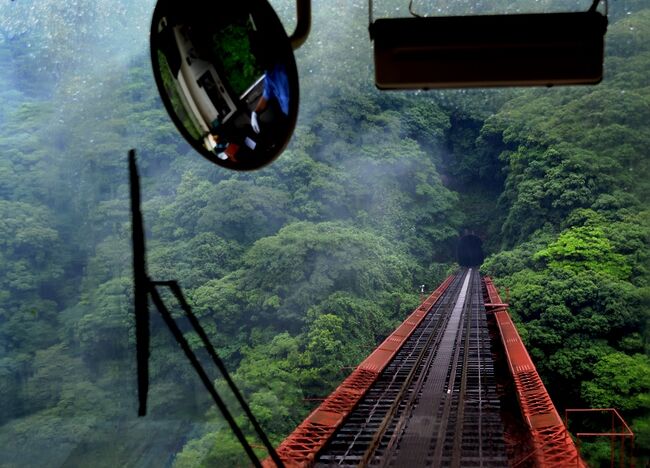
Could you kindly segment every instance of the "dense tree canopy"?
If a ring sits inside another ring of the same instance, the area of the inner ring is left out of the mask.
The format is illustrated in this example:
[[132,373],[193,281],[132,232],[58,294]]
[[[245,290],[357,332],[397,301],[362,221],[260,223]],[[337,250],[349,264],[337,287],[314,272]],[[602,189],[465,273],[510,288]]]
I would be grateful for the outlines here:
[[[646,0],[610,5],[605,81],[597,86],[548,89],[383,93],[373,88],[365,2],[357,1],[316,2],[311,39],[296,52],[301,82],[300,118],[291,145],[273,165],[252,173],[228,173],[203,161],[180,139],[157,97],[144,46],[151,5],[140,2],[76,2],[69,8],[50,0],[34,4],[18,1],[0,5],[0,273],[0,437],[4,451],[0,466],[90,465],[227,466],[244,463],[243,452],[214,409],[171,336],[156,316],[152,321],[150,418],[137,420],[126,150],[137,147],[142,178],[150,276],[158,280],[178,279],[197,315],[271,439],[278,443],[327,394],[417,305],[419,284],[433,290],[454,267],[456,237],[469,231],[483,239],[488,258],[483,268],[508,295],[518,327],[558,407],[611,406],[619,408],[635,429],[639,461],[650,458],[650,209],[650,10]],[[439,1],[442,12],[454,13],[587,8],[592,2],[491,2],[470,7],[464,2]],[[289,28],[295,2],[273,1]],[[203,358],[200,340],[179,320],[191,344]],[[590,460],[597,464],[602,450],[585,445]],[[234,400],[217,374],[212,377],[229,402]]]

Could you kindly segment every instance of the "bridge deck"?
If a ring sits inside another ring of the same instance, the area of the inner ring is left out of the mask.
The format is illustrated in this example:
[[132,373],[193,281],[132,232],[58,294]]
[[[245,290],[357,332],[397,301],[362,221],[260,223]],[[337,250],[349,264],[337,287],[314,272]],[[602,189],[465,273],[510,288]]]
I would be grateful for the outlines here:
[[480,277],[476,271],[468,270],[454,279],[450,286],[360,402],[318,455],[315,466],[344,465],[445,466],[505,466],[507,462],[494,375],[482,296]]
[[[448,279],[422,304],[317,408],[298,427],[278,448],[277,452],[285,464],[293,467],[346,465],[373,466],[548,466],[584,465],[542,384],[500,297],[489,277],[482,281],[479,273],[470,269]],[[504,377],[514,383],[516,395],[498,394],[493,351],[501,356],[497,369],[501,386]],[[526,433],[525,442],[516,443],[519,450],[513,450],[513,430]],[[516,399],[519,403],[523,419],[513,415],[518,412],[511,405]],[[267,467],[276,466],[268,459],[262,463]],[[502,410],[500,396],[507,408]],[[494,335],[491,343],[489,329]]]

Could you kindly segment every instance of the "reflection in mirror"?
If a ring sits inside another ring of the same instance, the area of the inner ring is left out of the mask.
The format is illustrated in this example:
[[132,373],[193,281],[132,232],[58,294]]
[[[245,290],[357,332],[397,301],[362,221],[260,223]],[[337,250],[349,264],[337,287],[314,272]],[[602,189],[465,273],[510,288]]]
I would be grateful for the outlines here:
[[159,0],[153,15],[151,35],[151,50],[153,70],[162,99],[172,119],[182,134],[195,149],[212,162],[224,167],[240,170],[256,169],[270,162],[280,154],[289,141],[296,122],[298,106],[298,77],[292,49],[283,26],[266,0],[252,0],[241,2],[191,0],[182,2]]

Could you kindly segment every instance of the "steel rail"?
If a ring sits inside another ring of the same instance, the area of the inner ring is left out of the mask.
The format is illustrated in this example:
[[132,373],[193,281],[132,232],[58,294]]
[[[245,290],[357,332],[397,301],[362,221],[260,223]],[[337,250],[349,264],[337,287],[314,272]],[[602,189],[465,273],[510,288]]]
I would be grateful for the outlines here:
[[[449,422],[452,406],[456,406],[455,410],[458,412],[460,406],[462,406],[462,392],[459,394],[460,402],[454,402],[453,395],[455,383],[459,370],[461,374],[461,380],[466,379],[466,363],[468,339],[462,340],[463,332],[466,332],[469,317],[471,316],[471,294],[473,290],[473,276],[477,272],[470,271],[470,277],[468,290],[462,308],[462,314],[459,323],[459,327],[456,333],[455,346],[453,359],[446,384],[447,390],[447,397],[440,402],[443,406],[441,422],[438,428],[432,466],[441,466],[442,455],[447,437],[447,427]],[[459,360],[462,348],[460,341],[464,341],[463,366],[459,368]],[[454,433],[454,448],[456,445],[456,438],[460,433]],[[459,421],[462,429],[462,422],[457,419],[457,424]]]
[[[403,391],[409,388],[407,384],[419,369],[419,365],[422,359],[431,348],[430,345],[433,338],[439,339],[436,332],[442,328],[442,325],[446,325],[449,319],[450,308],[453,307],[453,303],[441,304],[440,308],[446,309],[438,320],[431,319],[425,326],[422,333],[415,337],[415,342],[411,351],[408,355],[400,359],[399,367],[393,375],[393,379],[383,391],[381,396],[374,405],[373,410],[382,403],[382,398],[393,402],[388,412],[398,407],[394,403],[399,404]],[[387,396],[391,390],[391,387],[399,373],[399,372],[405,370],[409,371],[404,383],[400,387],[397,397]],[[456,295],[462,281],[459,280],[453,285],[452,296]],[[390,418],[384,417],[378,431],[375,431],[375,436],[381,430],[384,422],[389,422]],[[372,448],[371,454],[376,446],[372,447],[372,442],[371,445],[365,452],[364,458],[368,455],[369,449]],[[423,344],[420,347],[420,342],[425,337],[427,337]],[[425,333],[430,328],[432,328],[431,333]],[[413,354],[418,353],[413,361]],[[355,440],[359,437],[356,435]]]
[[[420,372],[419,377],[415,383],[413,389],[410,393],[409,399],[405,403],[404,408],[396,423],[392,434],[387,444],[384,453],[389,454],[393,453],[396,445],[402,432],[415,405],[417,398],[426,382],[426,372]],[[446,326],[454,306],[456,302],[448,302],[446,314],[444,320],[438,320],[438,333],[432,347],[432,351],[428,353],[426,361],[422,367],[426,369],[430,367],[436,354],[435,350],[437,349],[443,335],[442,332]],[[392,457],[385,455],[379,460],[379,466],[383,467],[387,465]],[[458,291],[454,291],[453,295],[457,296],[460,291],[460,286],[463,282],[459,282],[458,287]]]
[[[420,368],[421,361],[426,360],[422,367],[427,368],[433,360],[435,353],[428,350],[436,349],[436,346],[442,337],[442,331],[448,322],[454,303],[446,303],[446,312],[441,318],[434,323],[432,332],[429,336],[411,368],[409,373],[380,424],[363,456],[359,466],[363,466],[367,465],[373,456],[376,449],[401,403],[405,393],[411,389],[413,379]],[[420,373],[419,377],[413,387],[409,401],[413,401],[425,381],[424,374]]]
[[[428,402],[429,416],[439,418],[431,439],[424,437],[418,445],[405,448],[402,439],[405,425],[413,414],[409,404],[418,397],[416,388],[407,392],[409,400],[400,406],[404,408],[399,416],[399,420],[393,424],[394,430],[388,441],[384,438],[382,442],[383,456],[370,461],[373,466],[380,466],[424,463],[429,466],[503,466],[506,462],[502,423],[498,413],[499,404],[494,385],[493,367],[483,363],[489,363],[491,354],[487,325],[482,298],[482,284],[479,272],[472,272],[471,280],[462,305],[462,315],[455,330],[453,352],[449,358],[449,365],[440,394],[436,399]],[[484,403],[488,404],[487,419],[483,418]],[[421,376],[426,374],[431,361],[428,359]],[[484,443],[489,440],[488,451],[484,452]],[[421,451],[419,456],[413,456],[413,449]],[[406,454],[399,456],[399,450],[407,450]],[[488,399],[484,401],[483,396],[485,392]]]
[[[399,370],[403,369],[418,350],[418,346],[424,335],[421,334],[417,336],[415,345],[406,358],[402,358],[402,362],[398,371],[394,373],[390,383],[386,387],[383,391],[381,396],[375,403],[369,415],[368,419],[372,418],[383,399],[384,400],[389,399],[393,401],[391,408],[395,405],[395,402],[399,403],[403,391],[408,388],[407,382],[409,383],[418,367],[420,362],[424,355],[424,352],[420,352],[415,357],[415,361],[410,370],[405,381],[400,387],[397,397],[393,397],[387,396],[396,382],[399,375]],[[365,423],[354,438],[345,454],[343,455],[343,459],[348,455],[354,444],[362,432],[366,425]],[[435,334],[431,333],[422,346],[423,351],[429,347],[431,341]],[[388,421],[385,415],[378,431],[375,431],[375,435],[382,430],[383,421]],[[434,332],[438,327],[439,319],[434,326]],[[365,461],[366,457],[365,454],[363,460]],[[392,411],[389,408],[389,413]]]
[[452,452],[452,458],[451,467],[455,468],[460,466],[460,457],[462,437],[462,431],[464,423],[465,398],[467,387],[468,367],[469,355],[470,335],[472,330],[471,323],[474,301],[474,297],[477,287],[475,279],[476,272],[471,279],[471,290],[465,308],[466,317],[463,354],[463,360],[459,401],[457,407],[457,415]]
[[[479,315],[477,312],[476,317],[476,339],[478,352],[477,353],[478,383],[478,440],[479,468],[482,468],[483,464],[483,452],[482,421],[483,402],[482,399],[483,390],[482,385],[482,368],[480,348],[481,340]],[[480,304],[482,296],[482,284],[479,276],[477,288],[477,299]]]
[[445,390],[453,389],[453,383],[459,355],[458,338],[463,322],[465,305],[471,277],[471,269],[463,273],[463,285],[457,297],[442,339],[436,350],[436,359],[426,371],[428,383],[419,396],[418,405],[414,410],[400,437],[399,450],[395,455],[394,462],[398,465],[419,465],[428,463],[432,440],[438,440],[441,427],[445,424],[446,414],[445,407],[449,399]]
[[405,464],[435,466],[503,466],[507,463],[500,412],[500,404],[496,388],[482,290],[482,282],[479,272],[472,270],[457,275],[445,293],[422,321],[365,395],[343,425],[338,429],[317,457],[315,466],[399,466]]
[[320,460],[320,462],[339,464],[351,462],[351,453],[355,448],[357,441],[361,435],[376,432],[376,423],[371,423],[371,419],[383,405],[391,404],[396,400],[394,396],[396,390],[393,384],[401,382],[404,373],[409,373],[413,369],[418,370],[418,366],[414,365],[420,355],[434,350],[424,345],[429,342],[430,337],[435,337],[435,330],[442,326],[441,322],[447,323],[449,312],[449,308],[453,306],[455,302],[449,299],[456,297],[462,285],[463,275],[458,275],[438,303],[434,307],[406,343],[404,347],[395,357],[389,366],[391,368],[388,381],[381,379],[375,383],[369,392],[370,397],[375,399],[370,409],[366,408],[361,402],[356,411],[363,413],[364,422],[353,429],[354,435],[344,433],[339,429],[328,445],[332,446],[338,439],[343,439],[347,448],[343,454],[333,455],[327,460]]

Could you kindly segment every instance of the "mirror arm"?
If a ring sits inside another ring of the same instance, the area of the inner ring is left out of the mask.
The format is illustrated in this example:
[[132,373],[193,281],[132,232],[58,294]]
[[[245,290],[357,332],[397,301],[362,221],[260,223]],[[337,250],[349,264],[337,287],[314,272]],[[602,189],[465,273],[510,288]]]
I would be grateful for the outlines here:
[[310,32],[311,26],[311,0],[296,0],[297,8],[297,22],[295,30],[289,39],[293,50],[297,50],[306,40]]

